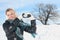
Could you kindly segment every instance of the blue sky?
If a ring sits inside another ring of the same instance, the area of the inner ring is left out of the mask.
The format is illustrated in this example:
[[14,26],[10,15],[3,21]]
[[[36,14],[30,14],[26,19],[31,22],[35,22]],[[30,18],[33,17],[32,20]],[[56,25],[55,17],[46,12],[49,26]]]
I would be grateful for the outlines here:
[[12,8],[18,13],[16,14],[20,14],[22,12],[28,12],[33,11],[36,6],[36,4],[43,3],[48,4],[46,3],[55,4],[58,8],[59,11],[60,9],[60,0],[0,0],[0,24],[2,24],[5,20],[6,19],[5,16],[5,10],[8,8]]

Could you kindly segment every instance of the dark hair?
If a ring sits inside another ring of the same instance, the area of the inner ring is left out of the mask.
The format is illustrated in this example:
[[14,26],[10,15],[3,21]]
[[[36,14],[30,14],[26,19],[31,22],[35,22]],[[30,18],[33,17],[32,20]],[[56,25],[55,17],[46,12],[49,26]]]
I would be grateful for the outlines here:
[[6,15],[8,11],[13,10],[12,8],[8,8],[6,11]]

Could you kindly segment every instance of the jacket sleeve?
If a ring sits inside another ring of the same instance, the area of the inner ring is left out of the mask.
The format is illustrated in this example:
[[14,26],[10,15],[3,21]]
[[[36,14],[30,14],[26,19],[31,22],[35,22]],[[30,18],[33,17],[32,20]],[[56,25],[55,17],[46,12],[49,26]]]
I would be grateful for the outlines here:
[[16,28],[13,24],[11,27],[12,28],[8,28],[11,26],[9,24],[5,23],[3,24],[3,28],[7,35],[8,34],[14,32],[15,32]]
[[29,33],[36,33],[36,27],[34,27],[30,25],[31,26],[27,25],[26,24],[26,28],[23,30]]
[[36,27],[33,26],[28,24],[29,23],[21,22],[20,21],[20,26],[21,26],[23,30],[29,33],[35,33],[36,31]]
[[9,26],[4,23],[3,26],[3,28],[6,34],[10,33],[8,31],[8,30],[7,26]]
[[9,27],[13,27],[9,29],[9,33],[15,32],[17,28],[16,26],[12,25]]

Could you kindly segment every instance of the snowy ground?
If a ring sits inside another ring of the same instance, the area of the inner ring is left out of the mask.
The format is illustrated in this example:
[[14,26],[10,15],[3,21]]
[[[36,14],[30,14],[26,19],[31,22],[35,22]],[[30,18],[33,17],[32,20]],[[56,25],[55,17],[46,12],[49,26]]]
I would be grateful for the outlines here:
[[[24,32],[24,40],[60,40],[60,25],[51,25],[47,26],[43,25],[37,25],[37,32],[36,30],[37,34],[35,38],[32,37],[32,35],[26,32]],[[7,39],[3,30],[2,26],[0,26],[0,40],[7,40]]]

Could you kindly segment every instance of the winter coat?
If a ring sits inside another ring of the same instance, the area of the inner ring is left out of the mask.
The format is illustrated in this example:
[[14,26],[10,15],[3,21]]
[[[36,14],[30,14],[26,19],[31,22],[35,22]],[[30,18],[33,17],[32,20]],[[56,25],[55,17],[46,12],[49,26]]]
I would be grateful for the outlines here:
[[5,21],[5,23],[3,23],[3,28],[6,34],[7,38],[10,38],[18,36],[21,37],[19,38],[23,40],[23,31],[25,31],[32,34],[35,33],[36,33],[36,27],[34,27],[28,24],[23,22],[23,21],[18,19],[17,17],[16,19],[11,22],[8,20]]

